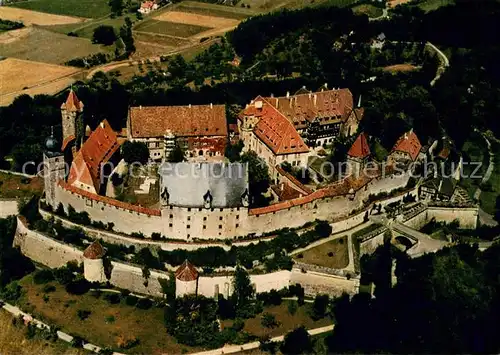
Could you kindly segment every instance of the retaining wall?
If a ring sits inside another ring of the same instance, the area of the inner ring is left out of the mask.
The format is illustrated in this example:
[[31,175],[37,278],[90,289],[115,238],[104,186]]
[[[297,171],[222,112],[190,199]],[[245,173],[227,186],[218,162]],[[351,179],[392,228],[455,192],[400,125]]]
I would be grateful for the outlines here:
[[0,199],[0,218],[5,218],[12,215],[17,215],[18,213],[18,201],[15,199]]

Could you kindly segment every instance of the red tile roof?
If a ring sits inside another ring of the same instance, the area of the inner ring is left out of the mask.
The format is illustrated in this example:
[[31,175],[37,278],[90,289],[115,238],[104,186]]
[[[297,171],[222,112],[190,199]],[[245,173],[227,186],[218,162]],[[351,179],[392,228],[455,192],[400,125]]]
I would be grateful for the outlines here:
[[62,104],[62,108],[67,110],[70,111],[83,111],[83,104],[77,97],[75,92],[71,89],[68,95],[66,102]]
[[277,195],[279,201],[284,201],[291,200],[297,198],[302,197],[303,193],[295,189],[287,183],[282,183],[275,185],[271,186],[272,191]]
[[161,217],[161,211],[159,210],[147,208],[130,204],[123,202],[107,197],[95,194],[70,185],[61,180],[58,185],[65,190],[71,193],[79,195],[85,198],[91,199],[91,200],[107,204],[122,209],[153,216]]
[[351,147],[348,152],[348,156],[349,156],[362,159],[367,157],[371,154],[367,139],[365,133],[361,133]]
[[412,160],[415,161],[419,154],[422,148],[422,146],[416,134],[412,130],[399,138],[392,150],[392,153],[396,151],[405,153],[409,154]]
[[195,267],[186,259],[182,265],[176,270],[175,275],[176,279],[187,282],[191,281],[195,281],[198,277],[199,274]]
[[191,106],[168,106],[130,107],[130,126],[129,128],[131,136],[135,138],[143,138],[162,137],[167,130],[171,130],[174,135],[183,137],[188,136],[228,136],[225,105],[195,105]]
[[85,142],[73,161],[68,179],[68,183],[80,182],[94,187],[98,192],[101,183],[100,179],[101,165],[107,162],[119,148],[120,146],[117,140],[117,135],[105,119],[92,133]]
[[71,136],[66,137],[63,142],[62,144],[61,151],[64,151],[69,144],[70,143],[76,139],[77,138],[73,135],[69,135]]
[[104,248],[103,248],[99,242],[95,241],[93,243],[88,246],[85,250],[83,254],[84,257],[88,259],[101,259],[105,254]]
[[[262,102],[262,108],[256,107],[257,114],[263,116],[255,126],[254,132],[260,140],[266,144],[272,151],[276,155],[300,153],[305,153],[309,152],[309,149],[300,136],[292,123],[275,108],[266,101],[257,101],[255,103]],[[253,104],[258,106],[259,104]]]
[[312,92],[304,93],[303,90],[299,90],[296,95],[280,97],[265,98],[269,103],[275,107],[286,117],[293,123],[296,128],[305,128],[306,122],[318,118],[321,124],[329,124],[333,122],[346,121],[353,109],[353,96],[349,89],[339,89],[337,90],[330,90],[313,93]]

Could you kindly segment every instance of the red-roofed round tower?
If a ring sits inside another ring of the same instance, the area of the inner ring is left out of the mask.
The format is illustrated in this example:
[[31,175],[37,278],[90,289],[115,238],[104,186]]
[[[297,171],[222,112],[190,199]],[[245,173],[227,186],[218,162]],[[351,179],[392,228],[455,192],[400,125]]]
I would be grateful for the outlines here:
[[351,147],[348,152],[347,156],[347,160],[349,167],[349,172],[356,178],[360,177],[361,172],[365,165],[371,154],[371,153],[365,133],[361,133]]
[[195,267],[186,259],[182,265],[177,269],[175,273],[176,283],[176,297],[183,297],[184,295],[195,294],[197,293],[197,289],[198,279],[199,274]]

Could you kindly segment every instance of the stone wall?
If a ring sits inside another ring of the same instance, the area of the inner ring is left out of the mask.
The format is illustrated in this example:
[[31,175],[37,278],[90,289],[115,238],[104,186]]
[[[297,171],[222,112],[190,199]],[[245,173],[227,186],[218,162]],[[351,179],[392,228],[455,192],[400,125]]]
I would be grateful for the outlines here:
[[428,217],[427,217],[429,221],[435,217],[436,221],[450,223],[457,219],[458,219],[460,228],[469,229],[474,229],[477,227],[478,219],[478,214],[479,212],[477,207],[463,208],[443,207],[439,207],[429,206],[427,210]]
[[83,251],[71,246],[29,229],[25,223],[21,218],[17,218],[17,225],[16,234],[14,240],[14,246],[19,247],[21,251],[24,255],[37,262],[52,268],[64,267],[68,261],[76,261],[79,263],[83,263]]
[[169,274],[166,272],[155,270],[150,270],[150,277],[146,280],[143,275],[142,268],[136,265],[128,264],[121,262],[111,261],[112,269],[111,276],[109,282],[116,287],[129,290],[132,292],[158,297],[163,297],[162,288],[159,279],[169,280]]
[[359,284],[359,280],[335,275],[324,274],[311,271],[303,272],[301,269],[293,268],[290,277],[290,283],[293,284],[299,283],[304,288],[306,296],[307,295],[313,296],[317,294],[328,294],[331,296],[341,296],[344,292],[352,295],[358,292]]
[[0,199],[0,218],[5,218],[11,215],[17,215],[18,213],[18,207],[17,200],[13,199]]
[[384,233],[388,230],[386,229],[382,229],[384,230],[380,233],[376,234],[360,243],[360,252],[361,256],[365,254],[371,254],[380,246],[384,244]]

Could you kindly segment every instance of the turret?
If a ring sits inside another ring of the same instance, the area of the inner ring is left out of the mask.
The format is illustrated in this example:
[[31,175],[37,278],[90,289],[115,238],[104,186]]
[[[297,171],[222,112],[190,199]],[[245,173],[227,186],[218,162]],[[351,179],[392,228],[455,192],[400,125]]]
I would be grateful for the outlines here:
[[92,282],[96,282],[103,283],[107,281],[103,260],[105,253],[104,249],[99,242],[95,241],[87,247],[83,254],[84,260],[84,276],[87,281]]
[[182,265],[177,269],[175,273],[176,283],[176,297],[183,297],[184,295],[195,294],[197,293],[197,288],[198,278],[199,274],[195,267],[186,259]]
[[84,132],[79,132],[79,130],[83,130],[83,118],[82,116],[84,105],[78,98],[72,87],[65,102],[61,106],[61,110],[63,134],[63,143],[62,149],[63,151],[68,147],[70,143],[75,141],[78,138],[80,138],[79,146],[83,145]]
[[43,157],[44,166],[43,164],[43,172],[45,195],[46,203],[56,210],[58,203],[56,197],[56,191],[58,182],[64,179],[66,174],[64,157],[60,149],[60,142],[54,137],[53,128],[51,134],[45,141]]

